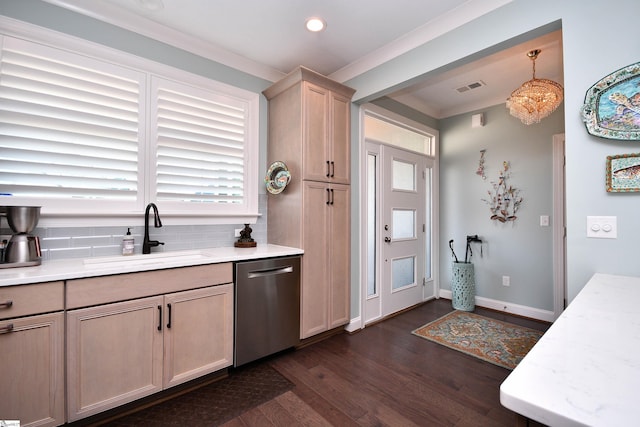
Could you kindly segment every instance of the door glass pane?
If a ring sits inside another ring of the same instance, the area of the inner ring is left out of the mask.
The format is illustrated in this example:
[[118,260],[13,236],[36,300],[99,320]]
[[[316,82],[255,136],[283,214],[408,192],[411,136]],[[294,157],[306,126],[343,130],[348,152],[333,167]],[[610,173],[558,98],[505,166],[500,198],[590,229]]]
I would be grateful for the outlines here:
[[408,163],[397,160],[393,160],[392,172],[393,178],[393,184],[392,182],[393,189],[398,190],[415,191],[416,188],[415,183],[415,165],[411,163]]
[[413,129],[405,128],[371,116],[366,114],[365,121],[366,136],[377,141],[380,141],[390,145],[429,155],[433,154],[434,136]]
[[415,283],[415,257],[409,257],[407,258],[394,259],[392,262],[392,291],[411,285]]
[[392,213],[393,227],[392,225],[393,235],[393,239],[406,239],[415,238],[415,231],[416,213],[414,210],[398,209],[393,209]]
[[377,176],[376,168],[377,156],[369,153],[367,161],[367,240],[368,244],[367,253],[367,298],[377,294],[376,271],[376,258],[377,254],[376,249],[376,174]]

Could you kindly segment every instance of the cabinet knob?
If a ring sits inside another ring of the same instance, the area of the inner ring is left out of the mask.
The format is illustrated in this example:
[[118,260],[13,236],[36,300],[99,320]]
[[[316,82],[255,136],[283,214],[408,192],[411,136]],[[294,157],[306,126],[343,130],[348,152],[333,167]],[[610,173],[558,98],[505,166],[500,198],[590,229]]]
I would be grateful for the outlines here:
[[13,301],[12,300],[8,300],[4,302],[0,302],[0,308],[9,308],[13,305]]

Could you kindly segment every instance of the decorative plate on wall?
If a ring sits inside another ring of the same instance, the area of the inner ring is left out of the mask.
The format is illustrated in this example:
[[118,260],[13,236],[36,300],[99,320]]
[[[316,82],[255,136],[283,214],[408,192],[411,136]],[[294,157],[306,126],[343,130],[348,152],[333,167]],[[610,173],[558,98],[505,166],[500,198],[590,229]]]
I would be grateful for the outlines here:
[[285,163],[280,161],[276,161],[270,165],[265,178],[265,182],[267,191],[272,194],[278,194],[282,192],[287,186],[291,179],[291,175]]
[[585,103],[581,111],[582,117],[590,134],[604,138],[620,140],[640,140],[640,63],[635,63],[619,70],[605,77],[592,86],[585,94]]
[[629,153],[619,155],[607,156],[606,173],[606,188],[607,192],[640,192],[640,153]]

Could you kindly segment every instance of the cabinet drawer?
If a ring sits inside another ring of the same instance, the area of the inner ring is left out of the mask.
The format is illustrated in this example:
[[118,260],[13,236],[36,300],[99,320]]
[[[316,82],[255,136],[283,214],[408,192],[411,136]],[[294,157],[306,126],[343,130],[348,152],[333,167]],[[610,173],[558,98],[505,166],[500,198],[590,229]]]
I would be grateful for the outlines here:
[[64,285],[62,281],[54,282],[24,285],[0,287],[0,319],[16,317],[55,311],[59,311],[64,309]]
[[67,309],[71,309],[163,294],[202,287],[227,283],[231,283],[233,279],[233,263],[220,263],[207,265],[115,275],[72,280],[67,281]]

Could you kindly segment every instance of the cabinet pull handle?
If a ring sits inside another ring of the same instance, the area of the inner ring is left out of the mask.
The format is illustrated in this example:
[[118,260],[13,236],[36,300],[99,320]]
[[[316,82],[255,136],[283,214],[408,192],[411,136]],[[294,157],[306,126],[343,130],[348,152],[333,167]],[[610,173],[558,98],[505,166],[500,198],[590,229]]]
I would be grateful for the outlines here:
[[335,162],[333,161],[331,161],[331,178],[335,177],[334,176],[335,168]]
[[328,205],[332,204],[330,202],[330,189],[326,189],[327,194],[326,203]]
[[327,170],[326,176],[327,178],[330,177],[331,172],[330,171],[330,161],[327,160],[326,163],[327,167],[326,172]]
[[172,309],[172,307],[170,303],[167,304],[168,310],[168,315],[167,328],[170,329],[171,327]]
[[163,306],[159,305],[156,307],[158,308],[159,318],[159,322],[157,328],[158,331],[161,331],[162,329],[162,307]]
[[13,305],[13,301],[12,300],[8,300],[5,302],[0,302],[0,308],[9,308]]
[[14,326],[12,323],[7,325],[3,327],[0,327],[0,334],[5,334],[13,332]]
[[334,190],[332,189],[330,190],[331,198],[331,203],[329,204],[333,205],[334,203]]

